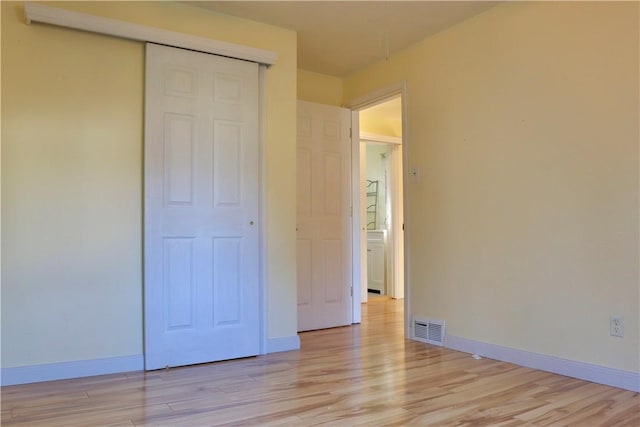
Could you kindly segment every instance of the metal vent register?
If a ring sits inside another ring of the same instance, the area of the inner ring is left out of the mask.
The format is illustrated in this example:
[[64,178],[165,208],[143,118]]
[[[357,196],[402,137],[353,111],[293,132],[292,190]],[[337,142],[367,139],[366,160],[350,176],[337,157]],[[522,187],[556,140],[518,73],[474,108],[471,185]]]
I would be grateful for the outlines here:
[[445,321],[443,320],[420,318],[414,318],[413,336],[415,340],[439,346],[443,346],[445,330]]

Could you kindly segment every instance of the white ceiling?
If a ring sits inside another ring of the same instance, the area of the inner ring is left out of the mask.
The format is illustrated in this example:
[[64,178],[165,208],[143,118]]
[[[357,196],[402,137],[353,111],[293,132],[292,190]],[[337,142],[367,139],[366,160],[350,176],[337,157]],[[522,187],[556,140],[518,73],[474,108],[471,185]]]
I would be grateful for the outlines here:
[[294,30],[298,32],[298,68],[339,77],[345,77],[381,59],[410,45],[484,11],[494,6],[498,2],[480,1],[187,1],[194,6]]

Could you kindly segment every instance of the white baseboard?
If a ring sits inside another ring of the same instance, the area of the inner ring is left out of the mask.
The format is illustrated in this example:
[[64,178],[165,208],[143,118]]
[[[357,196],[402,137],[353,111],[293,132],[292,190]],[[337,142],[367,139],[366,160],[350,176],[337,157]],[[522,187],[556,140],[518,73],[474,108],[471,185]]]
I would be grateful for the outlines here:
[[[38,382],[66,379],[133,371],[139,371],[144,369],[144,358],[142,354],[129,356],[55,363],[5,368],[0,369],[0,385],[5,386]],[[267,353],[271,353],[300,349],[300,338],[296,335],[287,337],[271,338],[267,340]]]
[[96,359],[67,362],[6,368],[1,368],[0,381],[0,385],[4,386],[56,380],[108,374],[141,370],[144,368],[144,362],[143,355],[128,356]]
[[445,335],[444,346],[448,348],[522,366],[541,370],[597,383],[620,388],[640,393],[640,373],[622,370],[581,362],[556,357],[472,340],[449,335]]
[[298,336],[294,334],[294,336],[271,338],[267,339],[267,345],[266,352],[271,353],[294,350],[300,349],[300,340]]

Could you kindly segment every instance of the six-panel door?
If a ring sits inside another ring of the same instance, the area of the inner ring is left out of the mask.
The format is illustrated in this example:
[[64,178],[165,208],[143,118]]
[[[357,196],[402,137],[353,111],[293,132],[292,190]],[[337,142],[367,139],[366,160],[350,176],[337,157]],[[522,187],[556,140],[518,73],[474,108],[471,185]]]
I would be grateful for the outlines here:
[[258,64],[147,43],[145,125],[144,287],[145,315],[145,366],[146,370],[256,355],[259,351],[260,325],[258,301],[259,247],[258,221],[259,195],[258,122],[259,92]]
[[351,121],[351,111],[342,108],[300,101],[298,105],[297,178],[297,280],[298,330],[303,331],[351,324],[351,259],[351,226],[350,205],[351,141],[349,133]]

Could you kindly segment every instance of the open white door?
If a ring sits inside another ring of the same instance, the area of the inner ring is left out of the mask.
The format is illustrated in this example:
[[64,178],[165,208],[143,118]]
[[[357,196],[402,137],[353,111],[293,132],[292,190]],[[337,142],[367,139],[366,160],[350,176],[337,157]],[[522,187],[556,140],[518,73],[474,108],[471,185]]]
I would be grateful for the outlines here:
[[145,366],[146,370],[257,355],[260,343],[259,274],[259,233],[257,224],[259,204],[259,75],[258,64],[158,45],[147,44],[145,126],[145,234],[144,238]]
[[351,144],[350,133],[351,111],[342,108],[300,101],[298,105],[297,181],[297,279],[298,301],[298,331],[326,328],[350,324],[352,317],[351,273],[352,267],[351,236]]

